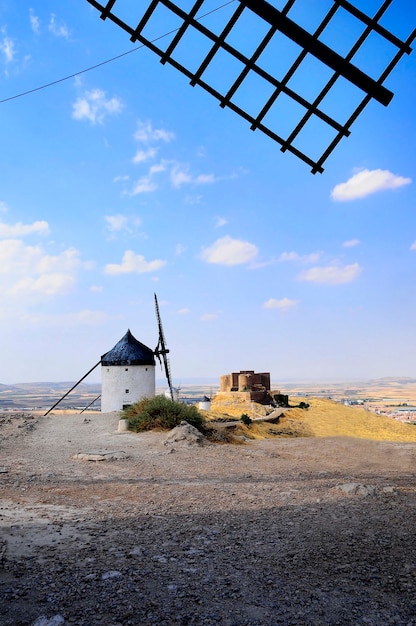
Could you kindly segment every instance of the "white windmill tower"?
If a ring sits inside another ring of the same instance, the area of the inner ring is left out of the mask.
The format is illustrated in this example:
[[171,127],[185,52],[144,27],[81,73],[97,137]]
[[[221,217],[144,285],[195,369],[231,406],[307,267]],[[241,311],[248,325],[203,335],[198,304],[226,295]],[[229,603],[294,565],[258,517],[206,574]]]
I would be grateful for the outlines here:
[[155,360],[153,351],[135,338],[129,329],[119,342],[108,352],[101,357],[101,377],[102,383],[101,412],[119,411],[145,397],[153,397],[155,393]]
[[162,358],[170,393],[171,400],[174,397],[168,357],[169,350],[167,349],[160,316],[157,298],[155,293],[155,306],[159,337],[158,345],[154,351],[136,339],[129,330],[115,346],[101,357],[101,377],[102,381],[101,412],[120,411],[144,398],[149,398],[155,396],[155,355],[162,366]]

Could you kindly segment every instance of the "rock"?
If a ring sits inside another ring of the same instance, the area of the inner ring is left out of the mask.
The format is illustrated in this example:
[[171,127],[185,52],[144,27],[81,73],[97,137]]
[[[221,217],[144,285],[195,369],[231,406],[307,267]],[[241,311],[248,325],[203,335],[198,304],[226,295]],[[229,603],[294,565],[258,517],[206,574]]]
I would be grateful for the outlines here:
[[365,496],[371,496],[376,494],[377,488],[371,485],[367,485],[356,483],[346,483],[344,484],[337,485],[337,489],[341,490],[343,493],[350,494]]
[[127,419],[120,419],[118,423],[118,432],[128,432],[129,428],[129,420]]
[[206,441],[204,435],[194,427],[187,422],[183,420],[179,425],[170,431],[163,445],[181,444],[190,445],[203,445]]
[[371,485],[367,485],[358,483],[344,483],[336,486],[336,488],[340,490],[344,493],[349,494],[365,496],[373,496],[378,494],[395,495],[399,492],[394,486],[389,486],[379,487]]
[[120,460],[128,458],[128,455],[123,451],[114,451],[112,452],[102,452],[82,453],[78,453],[72,456],[72,459],[78,460],[89,461],[111,461]]
[[101,578],[103,579],[101,580],[106,580],[114,578],[118,578],[122,576],[122,573],[119,571],[115,570],[111,570],[102,574]]
[[33,622],[32,626],[59,626],[65,623],[65,619],[60,615],[58,614],[50,618],[49,618],[45,616],[41,616],[36,619],[35,622]]
[[381,491],[385,494],[393,494],[393,495],[397,494],[397,489],[393,486],[384,486]]

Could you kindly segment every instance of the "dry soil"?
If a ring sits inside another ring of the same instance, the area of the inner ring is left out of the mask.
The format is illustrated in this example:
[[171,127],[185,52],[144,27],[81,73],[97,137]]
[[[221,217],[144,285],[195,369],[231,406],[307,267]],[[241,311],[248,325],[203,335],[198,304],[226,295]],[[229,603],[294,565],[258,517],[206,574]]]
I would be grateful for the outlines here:
[[[35,415],[0,415],[1,536],[0,541],[0,622],[1,626],[74,624],[79,626],[154,625],[330,625],[416,625],[416,505],[415,462],[416,444],[338,437],[253,440],[240,445],[165,443],[166,433],[117,433],[118,414],[33,416]],[[74,457],[79,453],[106,460],[89,461]]]

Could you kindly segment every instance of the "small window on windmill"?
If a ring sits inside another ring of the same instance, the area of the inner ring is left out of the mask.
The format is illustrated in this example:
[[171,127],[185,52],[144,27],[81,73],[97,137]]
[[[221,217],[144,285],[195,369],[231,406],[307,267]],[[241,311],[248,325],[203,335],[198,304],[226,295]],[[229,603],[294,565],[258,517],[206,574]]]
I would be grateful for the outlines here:
[[128,368],[125,368],[126,373],[128,370]]
[[129,393],[129,389],[125,389],[125,393],[128,394]]

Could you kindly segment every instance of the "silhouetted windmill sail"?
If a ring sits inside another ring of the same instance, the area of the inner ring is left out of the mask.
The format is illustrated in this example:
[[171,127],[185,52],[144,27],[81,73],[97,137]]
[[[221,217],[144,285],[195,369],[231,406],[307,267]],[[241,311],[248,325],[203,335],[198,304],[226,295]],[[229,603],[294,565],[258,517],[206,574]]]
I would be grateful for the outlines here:
[[[403,56],[411,53],[416,30],[403,39],[388,29],[389,23],[396,29],[398,24],[406,24],[410,10],[404,1],[400,21],[400,2],[396,2],[398,21],[389,18],[389,8],[394,0],[381,0],[370,3],[341,0],[315,3],[325,7],[315,12],[313,20],[306,20],[301,6],[314,4],[295,0],[244,0],[212,3],[208,0],[153,0],[145,2],[130,2],[131,10],[126,11],[126,0],[87,0],[100,14],[101,19],[108,20],[126,32],[138,49],[144,46],[159,57],[162,64],[168,64],[184,75],[192,87],[198,86],[217,99],[221,108],[228,108],[249,123],[252,131],[261,132],[278,144],[282,152],[289,152],[309,165],[313,174],[324,171],[323,164],[342,139],[350,135],[352,125],[373,99],[387,107],[393,95],[383,84]],[[350,45],[341,53],[339,42],[334,40],[335,48],[323,41],[334,38],[326,34],[332,33],[343,28]],[[375,68],[369,73],[368,57],[378,55],[382,61],[381,74],[374,76]],[[313,67],[313,90],[305,88],[305,80]],[[176,24],[161,38],[165,24]],[[256,98],[243,97],[253,90],[255,84]],[[378,11],[364,5],[379,5]],[[243,32],[250,33],[249,45]],[[414,27],[410,18],[407,28]],[[299,22],[292,13],[299,15]],[[188,49],[193,53],[183,54]]]
[[159,336],[158,344],[154,352],[160,363],[162,368],[162,358],[166,377],[168,383],[170,394],[172,401],[174,400],[174,396],[170,368],[170,364],[167,355],[169,353],[169,349],[167,348],[162,326],[160,315],[158,302],[156,294],[154,294],[156,315],[157,319]]

